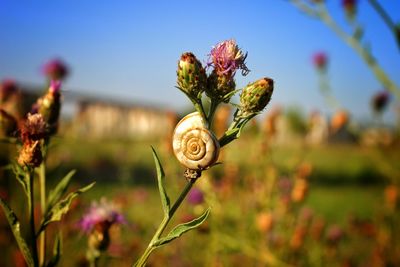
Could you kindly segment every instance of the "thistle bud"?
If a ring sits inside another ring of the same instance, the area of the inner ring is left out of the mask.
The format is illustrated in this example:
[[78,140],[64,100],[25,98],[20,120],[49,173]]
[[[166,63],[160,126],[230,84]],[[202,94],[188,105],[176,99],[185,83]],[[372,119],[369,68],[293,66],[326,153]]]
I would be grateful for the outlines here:
[[205,90],[207,78],[205,71],[200,62],[193,53],[188,52],[183,54],[178,62],[177,79],[177,83],[180,89],[184,91],[190,98],[194,99],[198,99],[200,94]]
[[0,109],[0,136],[3,137],[13,137],[17,131],[17,122],[15,118],[2,109]]
[[328,62],[328,57],[326,53],[322,52],[318,52],[314,54],[312,58],[313,63],[317,70],[321,72],[325,72],[327,68]]
[[18,162],[21,166],[36,167],[38,167],[41,163],[43,159],[42,154],[40,141],[36,141],[32,142],[25,142],[22,147],[19,153]]
[[386,91],[381,91],[383,92],[379,92],[372,97],[371,101],[371,105],[374,112],[379,114],[380,113],[384,110],[389,102],[390,98],[390,94]]
[[269,102],[271,98],[273,91],[274,83],[272,79],[268,78],[262,78],[262,79],[247,85],[243,90],[240,96],[240,107],[241,115],[244,116],[255,114],[263,110]]
[[47,94],[37,100],[32,109],[32,113],[38,113],[42,115],[44,120],[48,125],[48,134],[52,135],[56,133],[58,128],[58,121],[60,112],[61,104],[61,98],[60,89],[61,85],[60,81],[51,81],[49,89]]
[[45,64],[43,67],[43,72],[49,79],[54,80],[62,80],[66,78],[68,76],[69,72],[68,68],[64,62],[59,59],[53,59]]
[[357,11],[357,1],[355,0],[342,0],[342,7],[344,10],[346,14],[346,15],[349,19],[353,19]]
[[233,76],[224,74],[218,75],[216,70],[213,70],[209,77],[208,76],[207,84],[207,88],[206,93],[210,98],[225,102],[229,102],[230,97],[226,96],[231,92],[235,90],[235,86],[236,86]]

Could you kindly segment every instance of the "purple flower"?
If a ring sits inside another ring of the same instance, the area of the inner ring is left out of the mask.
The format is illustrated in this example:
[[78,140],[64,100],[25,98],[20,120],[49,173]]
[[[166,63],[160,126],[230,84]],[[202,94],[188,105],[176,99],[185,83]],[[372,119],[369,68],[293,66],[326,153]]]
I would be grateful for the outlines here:
[[62,60],[58,59],[53,59],[45,64],[43,68],[43,73],[51,79],[56,79],[54,80],[62,79],[66,78],[69,72],[68,68],[64,62]]
[[248,75],[249,70],[245,64],[245,60],[247,56],[247,53],[245,54],[240,50],[235,41],[236,40],[230,39],[232,40],[227,40],[217,44],[217,45],[212,48],[209,59],[208,66],[213,66],[218,75],[226,75],[233,76],[238,68],[242,70],[242,75]]
[[193,188],[189,193],[187,197],[187,201],[191,204],[193,205],[197,205],[203,203],[204,201],[204,196],[203,192],[199,189],[197,188]]
[[118,212],[116,207],[113,203],[109,202],[104,198],[102,198],[99,203],[95,201],[92,203],[90,208],[80,221],[79,224],[80,228],[86,233],[90,233],[95,227],[106,228],[105,231],[114,224],[120,224],[126,222],[124,216]]

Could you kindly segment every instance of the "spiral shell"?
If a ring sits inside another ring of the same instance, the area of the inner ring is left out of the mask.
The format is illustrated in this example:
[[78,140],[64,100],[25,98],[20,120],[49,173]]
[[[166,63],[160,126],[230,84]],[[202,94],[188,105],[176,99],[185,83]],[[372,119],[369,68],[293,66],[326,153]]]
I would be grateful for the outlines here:
[[218,158],[220,148],[218,140],[211,131],[206,128],[202,118],[198,112],[194,112],[184,117],[177,125],[174,131],[173,140],[173,147],[174,153],[179,162],[189,169],[198,170],[206,169],[216,162]]

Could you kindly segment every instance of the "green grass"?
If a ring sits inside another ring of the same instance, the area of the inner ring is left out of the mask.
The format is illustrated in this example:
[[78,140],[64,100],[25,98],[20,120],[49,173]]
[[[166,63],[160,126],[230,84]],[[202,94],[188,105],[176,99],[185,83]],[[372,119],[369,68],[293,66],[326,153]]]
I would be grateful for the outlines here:
[[378,213],[383,201],[383,187],[361,186],[315,186],[311,185],[310,192],[308,197],[305,202],[306,205],[312,207],[316,214],[323,216],[328,221],[333,223],[336,222],[342,224],[346,223],[350,216],[365,219],[371,219]]

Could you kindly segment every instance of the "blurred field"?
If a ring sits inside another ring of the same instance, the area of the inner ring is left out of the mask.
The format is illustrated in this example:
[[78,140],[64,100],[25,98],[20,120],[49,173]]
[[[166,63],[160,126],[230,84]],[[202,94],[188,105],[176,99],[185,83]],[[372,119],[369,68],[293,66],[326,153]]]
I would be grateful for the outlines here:
[[[337,267],[345,260],[360,263],[366,261],[360,254],[371,252],[376,244],[374,240],[378,236],[385,211],[384,204],[384,191],[386,184],[393,182],[392,178],[398,177],[400,155],[397,148],[363,148],[357,145],[331,144],[313,147],[308,147],[300,143],[290,146],[280,146],[266,147],[261,137],[250,132],[226,149],[222,156],[223,164],[204,174],[196,186],[202,189],[206,197],[206,203],[192,207],[187,202],[176,215],[175,223],[191,218],[210,205],[212,209],[212,214],[205,227],[176,241],[166,249],[160,249],[150,259],[150,266],[218,266],[285,266],[289,264],[305,266],[320,266],[324,260]],[[71,169],[78,170],[73,180],[76,186],[96,180],[96,186],[81,198],[71,213],[64,219],[64,254],[61,266],[76,266],[76,259],[84,259],[87,239],[77,228],[77,222],[91,201],[105,197],[118,203],[127,219],[127,224],[113,229],[110,255],[101,259],[103,266],[127,266],[140,255],[162,217],[150,144],[156,147],[165,169],[167,188],[171,199],[175,199],[185,182],[181,175],[183,170],[168,151],[166,144],[157,142],[98,141],[55,138],[52,144],[47,164],[49,173],[48,179],[50,186]],[[298,178],[294,175],[304,163],[310,166],[306,196],[300,201],[287,203],[280,190],[280,181],[287,180],[294,185]],[[310,229],[316,219],[323,218],[325,225],[323,237],[320,241],[303,237],[301,248],[290,248],[303,214],[308,212]],[[258,222],[258,215],[272,212],[277,217],[273,230],[263,231]],[[330,226],[339,227],[346,238],[338,246],[332,247],[327,239]],[[354,225],[373,225],[373,236],[354,235]],[[10,195],[20,194],[17,183],[9,178]],[[15,198],[11,198],[13,207],[22,208]],[[197,253],[199,249],[204,250],[202,254]],[[14,242],[11,236],[8,242]]]

